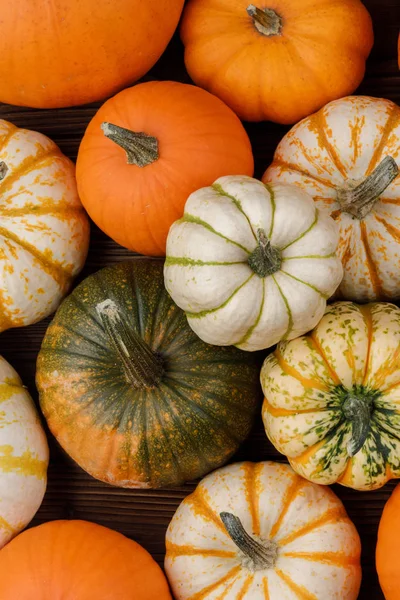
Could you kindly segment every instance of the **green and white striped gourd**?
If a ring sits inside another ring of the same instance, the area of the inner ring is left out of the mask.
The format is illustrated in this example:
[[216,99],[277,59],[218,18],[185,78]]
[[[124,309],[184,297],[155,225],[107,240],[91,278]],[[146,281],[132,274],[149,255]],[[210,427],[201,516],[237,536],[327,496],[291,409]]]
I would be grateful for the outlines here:
[[164,269],[165,285],[176,304],[185,311],[191,327],[204,342],[221,346],[234,345],[244,350],[253,351],[270,347],[280,341],[293,339],[312,329],[324,314],[327,299],[334,293],[342,278],[342,266],[335,253],[338,242],[338,228],[329,216],[320,213],[309,195],[300,189],[287,184],[266,185],[247,176],[227,176],[219,179],[210,187],[203,188],[192,194],[186,202],[183,218],[173,224],[168,235],[166,260]]

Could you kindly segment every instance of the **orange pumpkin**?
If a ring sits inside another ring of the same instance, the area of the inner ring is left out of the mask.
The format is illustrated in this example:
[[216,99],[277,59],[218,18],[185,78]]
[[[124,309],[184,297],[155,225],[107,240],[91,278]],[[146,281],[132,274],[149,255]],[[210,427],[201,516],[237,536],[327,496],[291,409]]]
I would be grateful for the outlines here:
[[90,0],[17,0],[1,0],[0,41],[0,102],[42,108],[52,108],[77,105],[102,99],[131,84],[142,76],[154,65],[165,49],[178,23],[184,0],[104,0],[97,2]]
[[399,600],[400,596],[400,483],[395,489],[385,506],[379,525],[377,546],[376,551],[376,565],[380,584],[384,593],[386,600]]
[[90,123],[80,146],[77,164],[78,188],[82,202],[95,223],[119,244],[142,254],[164,257],[168,231],[173,222],[181,217],[187,197],[197,189],[210,185],[220,176],[236,174],[252,175],[254,167],[250,141],[239,119],[222,101],[203,90],[190,85],[166,81],[144,83],[123,91],[103,105]]
[[24,532],[9,543],[0,553],[0,596],[1,600],[99,600],[172,600],[166,579],[161,570],[146,550],[136,543],[121,534],[99,525],[83,521],[52,521]]
[[362,81],[365,71],[365,63],[373,44],[373,30],[370,16],[360,0],[269,0],[256,6],[245,0],[189,0],[184,12],[181,33],[185,49],[185,61],[188,72],[195,82],[224,100],[242,119],[253,121],[269,120],[287,124],[291,124],[312,113],[329,101],[352,93]]

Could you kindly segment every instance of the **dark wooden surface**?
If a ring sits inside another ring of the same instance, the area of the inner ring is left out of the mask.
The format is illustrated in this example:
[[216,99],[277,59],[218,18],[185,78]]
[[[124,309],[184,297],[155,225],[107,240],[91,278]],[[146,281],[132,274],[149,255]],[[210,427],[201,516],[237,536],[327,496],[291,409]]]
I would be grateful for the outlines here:
[[[165,531],[169,522],[181,500],[193,489],[195,484],[190,483],[181,488],[155,491],[135,491],[112,488],[93,479],[78,467],[62,452],[49,434],[51,453],[48,489],[42,506],[33,522],[38,524],[47,520],[73,518],[90,520],[115,529],[138,541],[162,564],[163,560]],[[358,92],[367,95],[388,98],[400,104],[400,75],[397,65],[397,38],[400,27],[400,0],[363,0],[373,17],[376,42],[368,64],[366,77]],[[362,562],[363,570],[363,582],[359,600],[383,600],[377,579],[374,560],[377,528],[383,507],[395,485],[393,481],[379,491],[360,494],[335,485],[334,490],[342,499],[361,536],[363,548]],[[37,130],[51,137],[71,159],[75,160],[81,137],[88,123],[100,104],[83,107],[48,111],[0,105],[0,118],[7,119],[20,126]],[[6,332],[0,335],[0,352],[18,371],[36,400],[37,394],[34,381],[36,357],[49,319],[30,327]],[[256,163],[256,176],[260,176],[271,160],[275,147],[288,128],[269,123],[245,124],[252,142]],[[114,244],[93,225],[91,245],[87,264],[79,280],[105,265],[132,257],[132,253]],[[182,47],[177,34],[162,58],[144,79],[167,79],[190,82],[184,67]],[[284,460],[267,441],[259,418],[252,435],[234,459],[264,460],[269,459]]]

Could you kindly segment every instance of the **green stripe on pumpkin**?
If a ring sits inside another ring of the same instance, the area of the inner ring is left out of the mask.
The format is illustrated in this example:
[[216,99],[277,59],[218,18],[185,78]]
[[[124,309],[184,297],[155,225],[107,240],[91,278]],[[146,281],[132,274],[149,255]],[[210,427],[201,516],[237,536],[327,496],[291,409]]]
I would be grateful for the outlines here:
[[279,271],[285,275],[293,279],[298,282],[299,282],[308,287],[312,289],[317,293],[324,299],[327,300],[329,297],[329,295],[324,294],[317,288],[311,284],[308,283],[298,278],[291,274],[290,274],[283,270]]
[[246,252],[246,253],[251,254],[251,251],[240,244],[234,241],[217,231],[210,225],[201,219],[195,216],[185,213],[183,218],[176,222],[189,222],[197,224],[201,226],[230,243],[240,248]]
[[240,345],[244,344],[251,336],[254,330],[257,326],[261,318],[264,306],[265,300],[265,277],[262,281],[262,296],[259,313],[258,314],[254,323],[248,330],[241,340],[235,344],[235,346],[240,347]]
[[288,317],[288,326],[286,331],[282,339],[283,340],[287,339],[294,325],[293,318],[289,303],[281,288],[276,280],[274,276],[271,277],[273,278],[275,285],[276,285],[283,300],[287,311]]
[[185,267],[190,266],[229,266],[234,265],[247,264],[243,261],[229,262],[205,261],[183,257],[174,257],[168,256],[165,261],[165,266],[169,266],[176,265]]
[[186,312],[187,318],[201,318],[215,312],[228,305],[228,304],[237,293],[256,275],[252,273],[249,278],[244,281],[239,287],[235,289],[233,293],[219,306],[212,309],[204,310],[197,313]]
[[280,248],[281,252],[285,250],[298,241],[307,235],[315,226],[318,222],[318,212],[316,208],[315,218],[311,225],[301,234],[295,239],[293,240],[283,248]]
[[224,190],[220,184],[215,183],[210,187],[219,194],[231,200],[235,206],[243,215],[246,219],[250,228],[251,232],[257,243],[258,243],[257,236],[253,229],[252,225],[248,216],[243,209],[240,200],[229,194]]

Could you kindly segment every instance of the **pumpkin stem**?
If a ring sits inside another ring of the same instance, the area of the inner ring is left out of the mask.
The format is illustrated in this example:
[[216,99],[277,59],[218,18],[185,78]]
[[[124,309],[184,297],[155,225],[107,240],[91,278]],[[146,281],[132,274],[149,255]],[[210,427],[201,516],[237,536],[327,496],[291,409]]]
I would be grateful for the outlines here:
[[359,219],[363,219],[372,209],[379,197],[396,178],[399,173],[399,169],[395,161],[391,156],[387,156],[363,182],[351,189],[344,189],[338,190],[337,196],[342,210],[354,216]]
[[272,246],[263,229],[258,229],[257,233],[259,245],[256,248],[250,255],[248,259],[248,263],[252,270],[261,278],[271,275],[279,270],[282,262],[281,253],[279,249]]
[[136,133],[130,130],[107,122],[103,122],[101,128],[107,138],[114,142],[126,151],[128,164],[138,166],[142,168],[158,160],[159,156],[158,145],[158,140],[154,137],[141,132]]
[[0,161],[0,181],[2,181],[5,177],[8,171],[8,167],[4,161]]
[[275,541],[271,540],[260,542],[255,539],[247,533],[238,517],[228,512],[221,512],[220,517],[229,535],[233,541],[245,556],[244,566],[254,571],[273,568],[278,558],[279,549],[278,545]]
[[267,8],[261,9],[251,4],[246,9],[249,16],[252,17],[256,29],[262,34],[266,36],[280,35],[282,27],[282,18],[272,9]]
[[350,421],[352,425],[352,432],[351,439],[347,445],[347,450],[350,457],[352,457],[357,454],[364,444],[370,430],[370,420],[373,407],[373,401],[375,396],[373,394],[369,395],[361,396],[351,393],[349,393],[342,406],[342,410],[346,419]]
[[145,341],[138,334],[128,327],[123,319],[116,303],[109,298],[96,306],[96,310],[109,337],[120,359],[127,378],[134,388],[145,389],[155,388],[163,377],[164,372],[162,360],[158,355],[154,353]]

